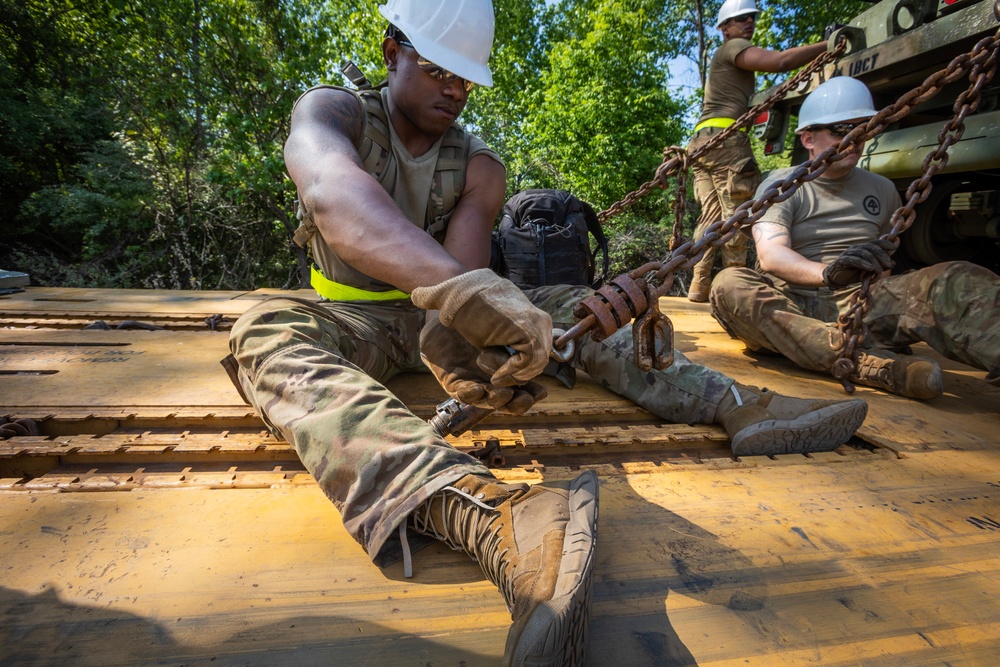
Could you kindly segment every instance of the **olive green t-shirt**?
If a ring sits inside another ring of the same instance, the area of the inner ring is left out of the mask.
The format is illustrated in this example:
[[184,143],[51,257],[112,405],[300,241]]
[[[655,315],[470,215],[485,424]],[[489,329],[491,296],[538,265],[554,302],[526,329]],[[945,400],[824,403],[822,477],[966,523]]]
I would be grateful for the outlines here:
[[755,73],[736,66],[735,61],[737,56],[752,45],[748,39],[734,38],[725,41],[714,54],[709,67],[701,116],[699,122],[712,118],[728,118],[737,119],[749,109],[749,101],[755,89]]
[[[854,168],[845,177],[834,179],[820,177],[801,185],[789,199],[772,205],[759,221],[781,225],[789,230],[791,248],[809,260],[825,263],[831,262],[850,246],[874,240],[890,230],[890,220],[893,213],[900,205],[900,197],[891,181],[884,177],[859,168]],[[755,197],[761,197],[769,186],[786,178],[794,169],[789,168],[771,172],[758,189]]]

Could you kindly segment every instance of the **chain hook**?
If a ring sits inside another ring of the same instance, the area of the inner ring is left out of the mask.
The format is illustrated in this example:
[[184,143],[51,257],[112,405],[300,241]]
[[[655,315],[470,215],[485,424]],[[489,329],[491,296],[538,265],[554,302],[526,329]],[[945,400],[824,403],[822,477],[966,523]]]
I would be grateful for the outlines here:
[[664,370],[674,363],[674,330],[671,320],[660,312],[657,294],[652,286],[646,285],[646,295],[648,302],[648,309],[634,321],[632,329],[634,347],[637,366],[646,373],[651,369]]

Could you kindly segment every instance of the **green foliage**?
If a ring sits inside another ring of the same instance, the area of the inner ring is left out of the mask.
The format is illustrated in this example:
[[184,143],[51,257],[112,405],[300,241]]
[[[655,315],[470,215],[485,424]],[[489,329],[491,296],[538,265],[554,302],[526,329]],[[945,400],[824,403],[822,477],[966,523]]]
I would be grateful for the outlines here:
[[[0,209],[5,229],[15,230],[12,213],[33,192],[43,186],[60,182],[94,142],[109,138],[114,126],[112,114],[105,100],[91,84],[96,69],[89,63],[79,39],[70,34],[74,11],[69,3],[55,0],[45,2],[12,0],[0,0],[0,110]],[[95,1],[95,9],[100,11],[107,6]],[[38,233],[29,224],[24,233]]]
[[508,195],[528,187],[519,176],[524,170],[521,164],[524,156],[530,149],[530,141],[524,130],[533,104],[544,91],[541,76],[545,69],[548,44],[548,23],[552,13],[543,0],[497,0],[493,3],[497,22],[495,39],[490,65],[494,78],[494,87],[477,87],[471,95],[461,121],[468,128],[474,131],[503,157],[508,167]]
[[[0,35],[1,122],[0,167],[4,180],[4,224],[16,256],[0,260],[19,263],[39,284],[64,284],[73,264],[81,281],[93,278],[98,285],[191,288],[250,288],[265,284],[298,285],[305,256],[296,257],[289,239],[296,225],[290,206],[295,194],[284,174],[282,148],[293,101],[307,86],[341,77],[334,73],[345,56],[369,65],[377,59],[380,28],[369,19],[377,4],[329,3],[317,0],[148,0],[18,5],[3,0],[3,14],[16,18]],[[149,188],[139,215],[125,215],[136,203],[113,184],[117,176],[141,172]],[[110,161],[107,145],[114,135],[122,150]]]
[[660,39],[665,3],[658,0],[600,0],[596,2],[564,3],[563,26],[549,47],[548,66],[541,75],[542,90],[529,108],[530,116],[525,128],[531,148],[518,165],[520,181],[539,187],[561,187],[599,206],[608,205],[649,178],[662,160],[661,147],[678,142],[683,132],[679,119],[683,110],[666,89],[662,65],[666,55]]
[[[353,59],[373,81],[385,76],[380,47],[385,23],[377,11],[379,0],[187,0],[0,0],[0,222],[5,234],[0,266],[30,272],[36,284],[136,287],[252,289],[259,286],[298,287],[307,268],[305,255],[292,244],[294,188],[285,174],[282,152],[292,105],[303,90],[319,83],[345,84],[338,66]],[[714,49],[717,2],[649,0],[495,0],[496,38],[491,62],[496,86],[475,89],[462,120],[500,153],[508,167],[508,194],[533,186],[567,189],[602,209],[654,178],[665,145],[683,144],[694,99],[669,87],[668,64],[679,56],[702,59]],[[657,190],[608,223],[616,272],[667,253],[672,222],[668,206],[674,194]],[[801,0],[782,0],[769,7],[760,44],[777,48],[817,38],[824,24],[853,15],[860,0],[836,0],[821,7],[801,5]],[[697,210],[689,200],[684,228],[689,235]]]

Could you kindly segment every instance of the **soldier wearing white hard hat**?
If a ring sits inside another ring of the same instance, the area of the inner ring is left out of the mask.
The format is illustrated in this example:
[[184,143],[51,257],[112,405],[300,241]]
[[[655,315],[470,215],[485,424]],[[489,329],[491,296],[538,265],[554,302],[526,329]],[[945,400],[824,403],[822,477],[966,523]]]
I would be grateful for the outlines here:
[[[987,371],[987,381],[1000,385],[1000,277],[985,268],[966,262],[948,262],[891,276],[893,243],[885,237],[892,228],[892,217],[901,200],[894,184],[884,177],[857,167],[864,145],[840,148],[846,137],[877,114],[869,88],[856,79],[842,76],[827,80],[810,93],[801,106],[796,133],[813,161],[828,150],[845,153],[817,178],[802,183],[788,199],[774,203],[752,227],[760,271],[734,267],[721,271],[710,289],[713,314],[734,337],[742,340],[750,351],[780,353],[805,369],[829,372],[838,357],[841,336],[836,323],[866,276],[872,278],[869,307],[863,316],[868,328],[851,381],[914,399],[929,400],[940,396],[946,388],[941,368],[935,359],[917,354],[899,354],[896,350],[922,341],[946,357]],[[792,168],[772,172],[757,194],[791,175]]]
[[[826,42],[792,48],[784,51],[773,51],[754,46],[752,42],[758,10],[754,0],[725,0],[720,9],[716,25],[723,35],[723,42],[710,62],[701,114],[688,150],[695,150],[731,125],[749,109],[749,100],[755,89],[755,72],[783,72],[795,69],[807,63],[825,50]],[[699,238],[710,224],[730,217],[738,206],[751,197],[760,180],[760,172],[753,156],[747,132],[742,130],[694,162],[695,192],[702,209],[694,237]],[[689,299],[696,302],[707,302],[717,250],[710,247],[694,268],[688,295]],[[721,250],[723,267],[745,266],[748,238],[742,234],[736,234]]]

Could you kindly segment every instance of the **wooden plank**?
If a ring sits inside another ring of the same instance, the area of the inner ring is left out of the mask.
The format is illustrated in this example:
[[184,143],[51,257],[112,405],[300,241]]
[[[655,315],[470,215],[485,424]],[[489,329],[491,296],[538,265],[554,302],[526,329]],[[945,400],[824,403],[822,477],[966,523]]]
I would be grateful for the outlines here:
[[[799,665],[811,659],[824,664],[934,664],[993,665],[1000,621],[1000,529],[981,520],[998,518],[997,453],[932,451],[903,459],[856,461],[839,466],[813,465],[724,470],[694,466],[669,485],[656,473],[602,475],[600,524],[589,665],[652,665],[687,656],[689,663]],[[7,494],[0,506],[0,532],[5,538],[1,645],[18,648],[24,664],[55,664],[98,652],[106,663],[310,664],[336,656],[336,664],[401,664],[415,656],[419,663],[498,665],[509,618],[497,593],[466,557],[435,546],[417,556],[414,580],[403,580],[399,566],[378,571],[344,532],[335,511],[315,486],[172,491],[184,485],[180,474],[161,491],[139,490],[126,494]]]
[[161,315],[205,317],[216,314],[238,316],[255,303],[274,296],[293,296],[310,300],[319,300],[318,296],[311,290],[285,290],[263,289],[250,292],[238,291],[70,288],[26,287],[24,292],[0,297],[0,318],[30,315],[44,316],[57,315],[98,319],[117,317],[140,320],[150,316]]
[[5,408],[15,412],[42,406],[49,408],[111,407],[141,410],[147,406],[160,409],[162,414],[175,414],[177,409],[163,413],[163,407],[177,408],[198,405],[197,413],[204,414],[215,408],[239,408],[245,405],[218,362],[228,353],[228,335],[222,332],[125,331],[57,331],[5,330],[0,333],[0,394],[5,397]]

